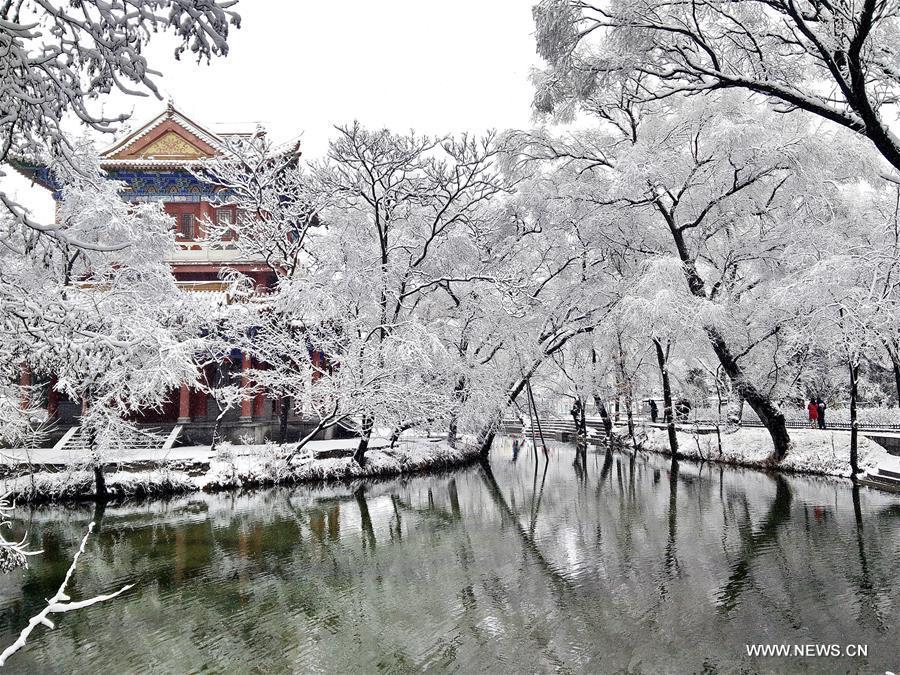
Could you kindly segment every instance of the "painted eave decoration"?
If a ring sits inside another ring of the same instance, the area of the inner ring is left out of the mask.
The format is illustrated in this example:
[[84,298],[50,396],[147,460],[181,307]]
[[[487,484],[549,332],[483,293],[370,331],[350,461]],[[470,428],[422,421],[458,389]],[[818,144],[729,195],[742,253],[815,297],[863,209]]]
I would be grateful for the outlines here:
[[139,167],[148,168],[161,165],[184,165],[216,155],[224,149],[225,143],[221,137],[209,131],[195,122],[179,111],[170,103],[162,113],[148,123],[119,141],[101,154],[101,166],[105,168],[120,167]]

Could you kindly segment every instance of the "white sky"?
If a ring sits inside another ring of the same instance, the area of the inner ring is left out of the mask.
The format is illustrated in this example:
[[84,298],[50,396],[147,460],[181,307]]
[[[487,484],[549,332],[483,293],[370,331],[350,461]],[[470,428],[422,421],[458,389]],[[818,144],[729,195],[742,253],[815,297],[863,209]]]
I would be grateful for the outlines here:
[[[435,133],[529,126],[532,89],[528,78],[531,67],[538,64],[533,38],[532,6],[535,0],[460,0],[441,4],[428,0],[345,0],[341,2],[306,2],[298,0],[241,0],[242,29],[232,32],[230,56],[200,66],[190,59],[174,61],[169,41],[162,40],[147,53],[152,65],[164,72],[157,82],[162,95],[172,97],[177,107],[201,124],[262,122],[279,142],[303,134],[302,148],[307,159],[323,155],[334,124],[358,120],[367,126]],[[107,112],[133,111],[132,124],[137,126],[155,116],[166,103],[158,100],[116,96],[105,103]],[[46,219],[52,218],[52,201],[42,188],[31,188],[18,176],[4,180],[4,186]],[[99,141],[100,148],[112,143],[111,138]]]

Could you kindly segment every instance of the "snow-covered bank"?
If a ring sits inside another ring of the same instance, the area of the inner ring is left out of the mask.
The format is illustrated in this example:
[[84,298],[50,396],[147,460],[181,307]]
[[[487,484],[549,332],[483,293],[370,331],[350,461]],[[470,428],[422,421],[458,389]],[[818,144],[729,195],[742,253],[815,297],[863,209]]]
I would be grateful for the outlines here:
[[[791,430],[791,449],[783,461],[774,466],[769,459],[772,451],[772,442],[767,431],[761,428],[742,428],[732,434],[721,433],[721,449],[717,434],[695,434],[678,431],[679,455],[686,458],[710,461],[761,469],[775,469],[792,472],[847,477],[851,475],[849,459],[850,433],[841,431]],[[858,442],[858,460],[860,469],[865,472],[873,470],[890,455],[880,445],[860,435]],[[644,449],[663,454],[671,454],[666,429],[648,429]]]
[[[478,460],[477,448],[454,449],[444,441],[423,441],[407,442],[396,448],[376,448],[367,452],[365,464],[361,466],[350,457],[315,459],[308,455],[288,463],[284,447],[273,444],[257,446],[234,446],[213,457],[204,454],[203,460],[209,463],[200,474],[162,467],[144,471],[113,471],[106,474],[107,489],[110,499],[160,497],[204,490],[208,492],[307,482],[347,481],[432,471],[463,465]],[[0,491],[16,502],[35,502],[89,500],[95,497],[93,472],[74,469],[70,471],[51,472],[43,471],[0,480]]]
[[277,454],[265,451],[266,445],[261,453],[213,460],[207,473],[194,481],[202,489],[208,491],[241,487],[251,487],[321,481],[341,481],[375,477],[384,477],[452,467],[475,461],[478,457],[477,448],[455,449],[442,440],[404,444],[394,449],[386,448],[374,449],[366,453],[365,464],[361,466],[350,457],[315,459],[289,464]]
[[[0,490],[15,502],[29,502],[68,501],[94,499],[95,493],[94,472],[85,470],[73,470],[60,472],[41,471],[2,480]],[[105,475],[108,495],[110,500],[161,497],[187,493],[197,489],[192,478],[187,473],[163,467],[145,471],[116,471]]]

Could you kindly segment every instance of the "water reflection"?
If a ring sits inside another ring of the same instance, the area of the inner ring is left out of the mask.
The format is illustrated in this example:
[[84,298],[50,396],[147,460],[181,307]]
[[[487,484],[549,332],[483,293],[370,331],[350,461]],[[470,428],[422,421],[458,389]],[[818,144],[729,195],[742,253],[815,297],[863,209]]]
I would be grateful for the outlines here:
[[726,584],[716,593],[717,603],[720,610],[728,612],[736,608],[741,594],[751,581],[750,572],[753,561],[761,555],[769,553],[771,549],[777,549],[780,545],[778,530],[790,517],[790,507],[792,499],[792,493],[787,481],[783,476],[775,474],[773,478],[776,485],[775,496],[761,524],[757,528],[747,527],[741,528],[741,544],[737,555],[730,567],[730,574]]
[[[45,632],[9,665],[22,672],[229,671],[405,671],[431,667],[469,672],[487,666],[499,672],[564,671],[885,671],[900,663],[898,631],[900,514],[895,497],[834,481],[780,476],[654,457],[552,448],[549,454],[520,451],[515,461],[510,442],[499,448],[492,464],[440,475],[343,486],[190,497],[93,511],[91,507],[35,510],[24,522],[45,553],[31,569],[0,578],[0,632],[7,643],[58,585],[88,519],[101,525],[72,584],[76,594],[90,595],[136,581],[138,588],[114,603],[62,618],[56,631]],[[822,660],[750,659],[745,643],[867,643],[869,658]]]

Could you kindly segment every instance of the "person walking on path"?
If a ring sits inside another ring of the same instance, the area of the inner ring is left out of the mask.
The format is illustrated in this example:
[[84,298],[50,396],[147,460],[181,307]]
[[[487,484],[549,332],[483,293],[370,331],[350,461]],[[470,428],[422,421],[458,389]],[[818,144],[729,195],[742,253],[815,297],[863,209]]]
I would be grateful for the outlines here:
[[819,429],[826,429],[826,421],[825,416],[827,405],[822,399],[817,399],[817,415],[818,425]]
[[810,428],[816,428],[818,423],[818,405],[815,399],[810,399],[810,400],[807,406],[808,416]]
[[649,399],[648,404],[652,422],[655,423],[658,421],[658,407],[654,399]]

